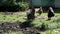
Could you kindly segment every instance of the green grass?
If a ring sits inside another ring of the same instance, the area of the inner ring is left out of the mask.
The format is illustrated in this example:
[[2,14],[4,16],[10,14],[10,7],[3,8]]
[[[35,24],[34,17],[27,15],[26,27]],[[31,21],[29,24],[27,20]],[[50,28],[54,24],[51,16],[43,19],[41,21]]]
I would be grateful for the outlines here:
[[[6,15],[11,13],[13,12],[8,13],[10,12],[0,12],[0,23],[15,23],[22,22],[26,21],[26,12],[14,12],[13,15]],[[47,16],[47,13],[43,13],[42,15],[41,13],[42,19],[36,19],[31,23],[35,25],[35,27],[39,27],[42,23],[47,24],[49,28],[52,27],[53,27],[56,28],[53,26],[60,27],[60,13],[55,13],[55,17],[50,20],[51,21],[46,21],[47,19],[48,18],[44,19],[43,17]],[[36,13],[35,15],[37,16],[39,14]],[[51,27],[51,25],[52,25],[52,26]]]
[[[43,22],[46,27],[48,25],[47,29],[48,27],[49,30],[44,32],[44,34],[55,34],[60,34],[60,33],[59,33],[60,31],[58,32],[56,33],[57,32],[50,30],[53,29],[58,29],[59,28],[60,29],[60,13],[55,13],[55,17],[54,17],[49,21],[45,21],[47,20],[43,18],[43,17],[47,16],[47,13],[45,13],[41,14],[42,17],[41,19],[37,19],[33,20],[32,24],[34,24],[34,27],[40,27],[42,24]],[[7,15],[6,13],[2,12],[0,12],[0,23],[17,23],[26,21],[26,12],[14,12],[13,15]],[[21,34],[18,32],[12,32],[9,34]],[[36,17],[38,15],[36,12]]]
[[55,30],[50,30],[43,32],[40,33],[42,34],[60,34],[60,29],[53,29]]
[[[32,22],[33,25],[34,23],[35,27],[37,27],[41,26],[41,25],[43,22],[46,26],[47,24],[49,29],[50,29],[54,28],[52,29],[56,28],[60,28],[60,13],[55,13],[55,17],[51,18],[51,20],[50,21],[46,21],[46,19],[37,19]],[[44,14],[40,15],[44,17],[47,16],[47,13],[43,13]]]
[[[2,12],[0,14],[0,24],[1,22],[6,23],[4,22],[11,23],[22,22],[23,22],[27,19],[25,19],[26,15],[25,13],[19,12],[20,13],[17,12],[12,15],[7,15],[6,13]],[[7,13],[8,13],[8,12],[7,11]]]

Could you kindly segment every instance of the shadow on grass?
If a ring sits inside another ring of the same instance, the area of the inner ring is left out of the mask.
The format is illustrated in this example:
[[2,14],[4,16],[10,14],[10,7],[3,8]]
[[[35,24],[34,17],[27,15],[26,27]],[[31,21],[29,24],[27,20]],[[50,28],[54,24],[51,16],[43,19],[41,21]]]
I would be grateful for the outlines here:
[[27,20],[18,26],[22,27],[20,28],[24,28],[33,26],[33,24],[31,24],[33,20],[29,21],[30,20]]

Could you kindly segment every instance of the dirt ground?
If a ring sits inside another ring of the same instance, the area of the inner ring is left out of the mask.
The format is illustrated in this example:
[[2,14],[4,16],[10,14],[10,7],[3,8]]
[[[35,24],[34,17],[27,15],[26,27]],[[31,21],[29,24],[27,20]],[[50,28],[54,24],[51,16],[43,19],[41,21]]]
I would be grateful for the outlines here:
[[4,23],[0,24],[0,32],[8,32],[9,30],[14,31],[21,31],[25,34],[38,34],[39,33],[38,29],[37,29],[34,27],[28,27],[30,26],[27,27],[24,25],[20,23]]

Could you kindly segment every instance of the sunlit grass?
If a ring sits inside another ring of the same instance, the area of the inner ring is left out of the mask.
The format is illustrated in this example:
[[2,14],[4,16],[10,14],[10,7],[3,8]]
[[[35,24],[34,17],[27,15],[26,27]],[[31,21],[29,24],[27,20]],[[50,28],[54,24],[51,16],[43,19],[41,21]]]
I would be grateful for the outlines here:
[[24,12],[23,14],[22,12],[16,13],[18,12],[14,13],[12,14],[14,15],[9,15],[1,14],[3,13],[5,13],[3,12],[1,13],[0,12],[0,22],[7,22],[11,23],[18,22],[24,22],[25,21],[26,13]]
[[[54,17],[49,21],[48,22],[46,17],[46,19],[42,18],[46,16],[47,18],[47,13],[42,13],[40,17],[43,17],[39,19],[39,18],[32,21],[32,24],[34,24],[34,27],[40,27],[42,24],[43,22],[46,27],[48,25],[47,29],[48,27],[49,29],[49,31],[45,31],[44,34],[60,34],[60,31],[56,33],[55,31],[51,31],[52,28],[52,30],[55,29],[59,28],[60,30],[60,13],[55,13],[55,17]],[[0,12],[0,23],[16,23],[25,22],[26,20],[26,12],[15,12],[11,15],[7,15],[3,13],[5,12]],[[19,32],[10,32],[10,34],[22,34]],[[36,12],[36,17],[38,15]],[[7,34],[7,33],[6,32],[6,34]]]
[[60,30],[59,32],[60,29],[55,29],[53,30],[48,30],[44,32],[41,32],[41,34],[60,34]]

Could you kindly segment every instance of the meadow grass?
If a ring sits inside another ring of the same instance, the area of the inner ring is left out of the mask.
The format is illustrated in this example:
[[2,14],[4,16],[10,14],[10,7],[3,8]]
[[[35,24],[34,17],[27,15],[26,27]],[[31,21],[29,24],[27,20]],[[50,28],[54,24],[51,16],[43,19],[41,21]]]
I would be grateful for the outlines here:
[[[26,12],[14,12],[13,15],[4,15],[9,12],[4,13],[6,12],[0,12],[0,23],[7,23],[5,22],[10,23],[15,23],[22,22],[26,21],[27,17],[26,19]],[[58,27],[60,24],[60,13],[55,13],[55,17],[54,17],[49,21],[48,22],[46,16],[47,18],[47,13],[44,13],[40,15],[41,16],[38,16],[42,18],[38,18],[32,21],[32,25],[33,24],[37,27],[41,25],[42,23],[46,24],[50,26],[53,25],[53,26],[57,25]],[[37,16],[39,14],[36,13],[35,15]],[[51,24],[51,25],[50,25],[50,24]]]
[[60,29],[54,29],[52,30],[48,30],[44,32],[41,32],[41,34],[60,34],[60,30],[59,32]]
[[[43,22],[46,27],[48,25],[47,29],[48,27],[49,30],[44,32],[44,34],[60,34],[58,31],[57,33],[53,30],[52,32],[51,29],[58,29],[59,28],[60,30],[60,13],[55,13],[55,17],[51,17],[53,18],[49,21],[46,20],[48,19],[44,17],[47,17],[47,13],[42,13],[44,14],[40,14],[42,15],[38,17],[42,17],[37,19],[36,19],[32,21],[32,24],[34,24],[34,27],[40,27],[42,24]],[[6,13],[2,12],[0,12],[0,23],[17,23],[22,22],[22,23],[26,21],[27,17],[26,19],[26,12],[15,12],[11,15],[7,15]],[[9,34],[17,34],[16,32],[12,32]],[[35,15],[37,16],[39,14],[36,13]],[[18,34],[21,34],[19,32],[18,32]],[[9,13],[8,12],[8,14],[9,14]]]

